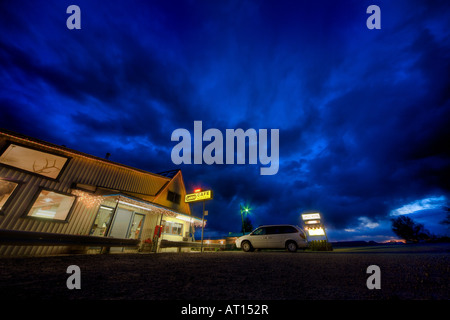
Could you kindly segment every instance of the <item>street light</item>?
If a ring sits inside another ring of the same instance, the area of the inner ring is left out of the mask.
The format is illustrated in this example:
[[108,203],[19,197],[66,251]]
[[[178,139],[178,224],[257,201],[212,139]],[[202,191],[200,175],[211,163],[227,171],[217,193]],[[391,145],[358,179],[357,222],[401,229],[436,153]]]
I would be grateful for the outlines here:
[[248,205],[247,207],[243,207],[240,203],[240,210],[242,222],[242,232],[244,236],[245,234],[244,222],[243,211],[244,213],[244,210],[247,215],[249,211]]

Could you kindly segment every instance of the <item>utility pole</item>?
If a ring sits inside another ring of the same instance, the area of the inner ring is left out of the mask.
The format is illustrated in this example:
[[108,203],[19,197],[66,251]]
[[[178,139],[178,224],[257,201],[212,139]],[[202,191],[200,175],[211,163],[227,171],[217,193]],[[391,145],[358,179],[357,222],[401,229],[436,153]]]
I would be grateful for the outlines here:
[[201,252],[203,252],[203,240],[204,228],[204,224],[205,208],[205,200],[203,200],[203,204],[202,221],[202,225],[201,242]]
[[196,188],[192,194],[186,194],[185,197],[185,203],[196,202],[202,201],[203,202],[202,223],[201,244],[201,252],[203,252],[203,245],[204,225],[204,221],[205,213],[207,216],[207,212],[205,212],[205,201],[208,200],[212,200],[213,198],[212,194],[212,190],[206,190],[202,191],[201,188]]
[[242,231],[243,235],[245,235],[244,230],[244,224],[243,211],[241,203],[240,205],[240,211],[242,222]]

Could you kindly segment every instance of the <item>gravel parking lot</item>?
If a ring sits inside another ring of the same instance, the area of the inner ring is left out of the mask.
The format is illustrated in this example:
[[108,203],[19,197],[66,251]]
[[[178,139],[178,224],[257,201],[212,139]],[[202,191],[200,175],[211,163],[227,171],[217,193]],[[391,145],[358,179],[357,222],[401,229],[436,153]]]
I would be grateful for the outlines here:
[[[0,258],[0,299],[74,299],[173,300],[247,300],[365,300],[408,299],[449,300],[450,245],[434,245],[423,249],[403,247],[396,249],[389,248],[363,249],[339,249],[332,252],[304,252],[290,253],[282,251],[266,251],[247,253],[236,251],[191,253],[80,255],[45,257]],[[79,265],[81,273],[81,290],[69,290],[65,284],[69,275],[66,271],[69,265]],[[381,271],[381,289],[368,290],[366,283],[368,276],[367,268],[371,265],[378,265]]]

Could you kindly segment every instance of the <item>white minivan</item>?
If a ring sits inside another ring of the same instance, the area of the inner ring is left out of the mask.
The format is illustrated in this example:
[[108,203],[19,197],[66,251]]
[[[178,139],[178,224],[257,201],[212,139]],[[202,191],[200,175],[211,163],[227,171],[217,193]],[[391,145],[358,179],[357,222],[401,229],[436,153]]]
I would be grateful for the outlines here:
[[236,246],[246,252],[252,251],[255,249],[281,249],[285,248],[291,252],[295,252],[299,248],[306,248],[307,246],[306,236],[303,230],[297,226],[291,225],[265,225],[259,227],[249,234],[239,237],[236,241]]

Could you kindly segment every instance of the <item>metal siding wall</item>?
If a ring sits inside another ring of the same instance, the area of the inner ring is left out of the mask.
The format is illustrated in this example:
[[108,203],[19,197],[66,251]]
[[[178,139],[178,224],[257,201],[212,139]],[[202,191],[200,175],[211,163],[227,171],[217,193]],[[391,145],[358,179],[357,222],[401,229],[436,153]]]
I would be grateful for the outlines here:
[[[11,201],[4,211],[4,215],[0,215],[0,229],[6,229],[55,233],[88,235],[99,206],[87,209],[81,201],[77,199],[67,222],[58,222],[41,220],[23,217],[27,214],[27,209],[41,186],[58,192],[71,193],[71,187],[73,182],[96,185],[108,188],[148,194],[155,194],[169,179],[152,175],[70,153],[61,151],[58,153],[72,157],[60,177],[59,181],[55,181],[6,167],[0,166],[0,178],[7,178],[23,182],[14,193]],[[68,247],[6,246],[0,246],[0,255],[46,255],[64,252]],[[17,143],[53,153],[56,151],[18,139]],[[153,228],[156,222],[152,225],[151,214],[146,214],[145,226]],[[6,143],[6,139],[0,134],[0,149]],[[145,234],[152,232],[154,230],[146,230]],[[8,140],[15,142],[14,139],[8,137]]]

